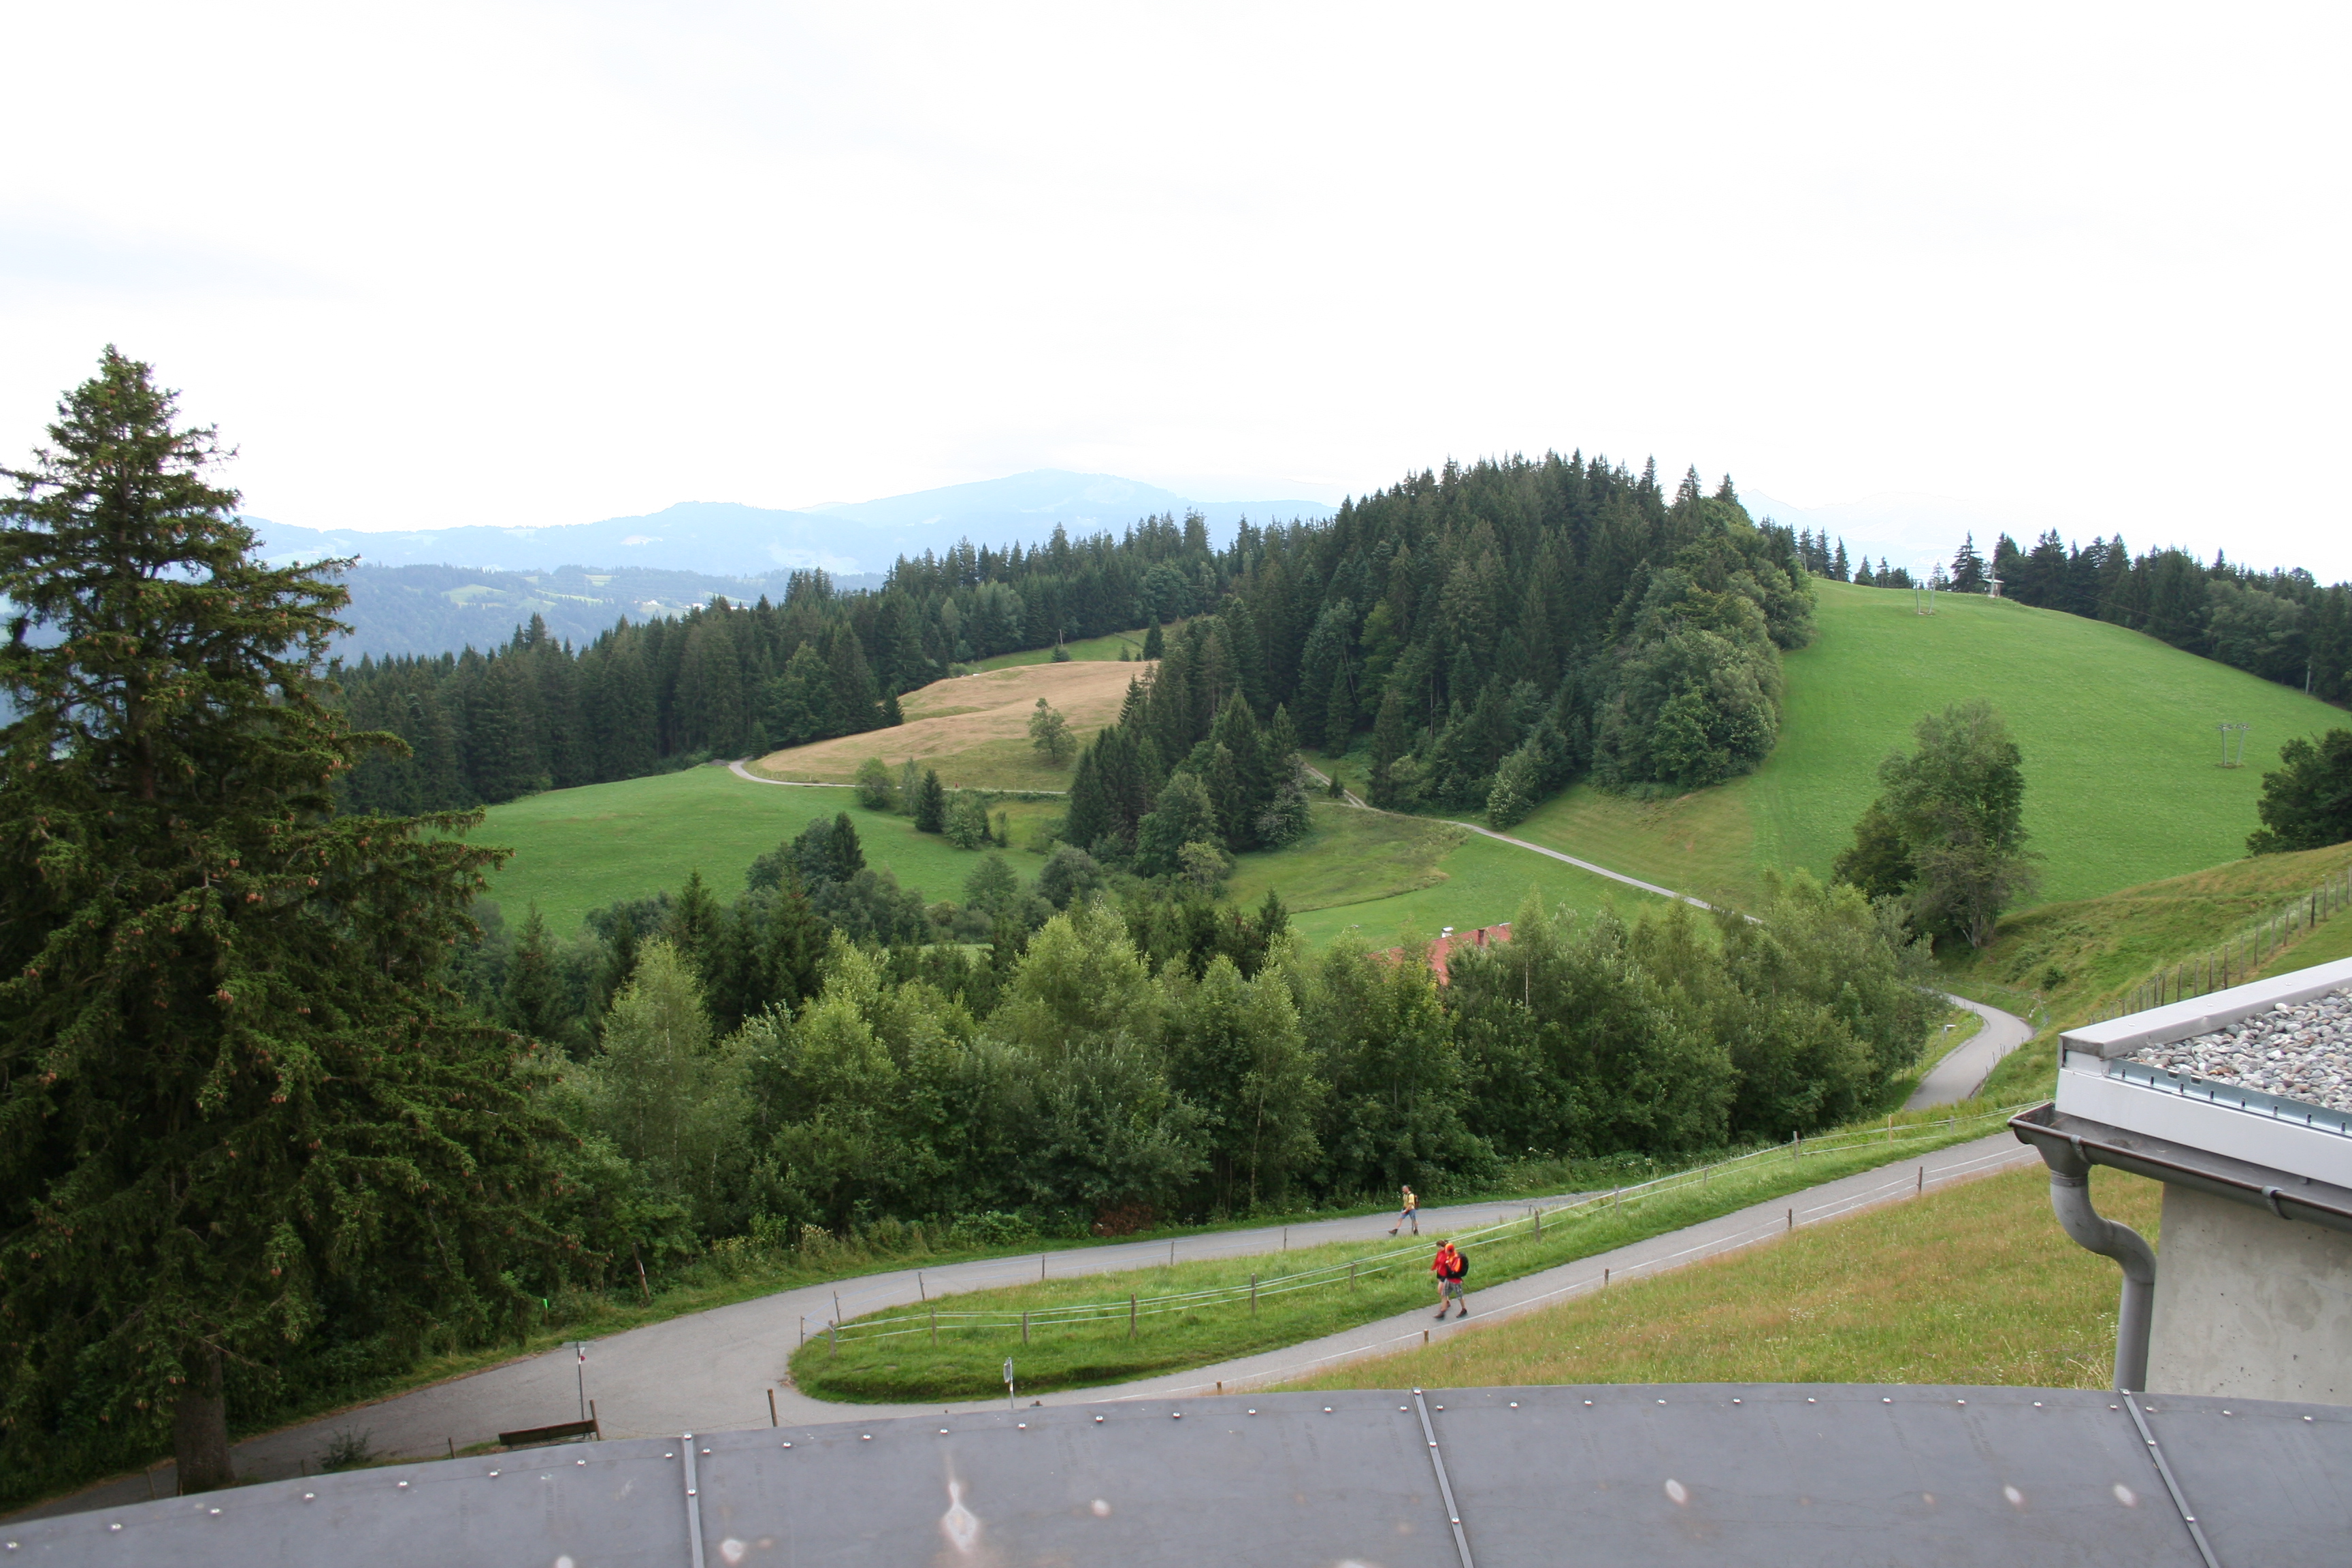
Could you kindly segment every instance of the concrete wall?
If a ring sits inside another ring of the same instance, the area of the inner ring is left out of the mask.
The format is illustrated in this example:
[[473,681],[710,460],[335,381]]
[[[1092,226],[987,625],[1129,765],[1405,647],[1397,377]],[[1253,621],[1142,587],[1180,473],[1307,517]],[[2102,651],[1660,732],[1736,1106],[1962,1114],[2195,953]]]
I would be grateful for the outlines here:
[[2149,1392],[2352,1405],[2352,1235],[2280,1218],[2245,1205],[2168,1183],[2164,1196],[2147,1378]]

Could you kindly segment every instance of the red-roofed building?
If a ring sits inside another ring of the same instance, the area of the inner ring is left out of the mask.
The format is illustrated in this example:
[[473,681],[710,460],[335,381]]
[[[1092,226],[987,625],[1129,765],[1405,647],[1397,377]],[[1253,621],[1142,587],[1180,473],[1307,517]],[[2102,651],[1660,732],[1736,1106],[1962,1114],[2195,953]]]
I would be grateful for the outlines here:
[[[1448,966],[1451,954],[1458,948],[1483,948],[1506,942],[1510,940],[1510,922],[1502,922],[1464,932],[1449,926],[1429,944],[1427,951],[1428,963],[1438,984],[1443,986],[1450,984]],[[1393,962],[1402,962],[1405,951],[1402,947],[1387,950],[1385,956]]]

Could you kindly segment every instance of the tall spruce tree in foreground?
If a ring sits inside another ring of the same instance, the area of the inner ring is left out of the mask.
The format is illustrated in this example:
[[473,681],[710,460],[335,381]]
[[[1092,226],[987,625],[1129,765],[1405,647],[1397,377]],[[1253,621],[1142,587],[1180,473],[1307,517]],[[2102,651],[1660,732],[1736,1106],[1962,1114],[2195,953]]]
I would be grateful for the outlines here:
[[334,818],[332,783],[383,738],[348,732],[315,671],[346,595],[320,567],[273,570],[256,560],[233,493],[206,478],[219,452],[214,431],[174,427],[174,396],[110,347],[95,377],[63,398],[49,439],[0,504],[0,587],[12,614],[0,679],[15,714],[0,738],[0,1349],[6,1358],[0,1467],[22,1478],[68,1463],[68,1449],[127,1458],[170,1430],[184,1490],[229,1483],[228,1403],[268,1398],[306,1341],[327,1331],[347,1352],[396,1353],[519,1323],[520,1255],[561,1245],[535,1220],[547,1131],[522,1047],[503,1032],[464,1022],[436,973],[496,854],[461,842],[475,816]]

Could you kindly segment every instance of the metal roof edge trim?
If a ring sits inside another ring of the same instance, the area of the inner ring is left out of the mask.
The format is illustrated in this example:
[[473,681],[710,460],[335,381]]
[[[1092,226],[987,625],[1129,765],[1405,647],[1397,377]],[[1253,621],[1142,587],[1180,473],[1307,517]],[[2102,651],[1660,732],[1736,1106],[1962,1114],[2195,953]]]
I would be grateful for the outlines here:
[[2282,1004],[2291,1005],[2352,984],[2351,957],[2065,1031],[2060,1038],[2067,1048],[2110,1058],[2130,1055],[2139,1049],[2202,1035]]

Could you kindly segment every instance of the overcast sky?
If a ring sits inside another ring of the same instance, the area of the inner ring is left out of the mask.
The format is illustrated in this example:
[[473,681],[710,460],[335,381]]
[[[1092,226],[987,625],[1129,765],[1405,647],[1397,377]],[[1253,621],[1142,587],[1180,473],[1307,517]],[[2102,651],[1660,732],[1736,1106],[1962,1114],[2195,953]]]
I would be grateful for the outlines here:
[[1452,458],[1572,447],[1702,471],[1806,507],[1901,491],[1967,499],[2005,521],[2352,575],[2347,500],[2347,7],[2312,6],[1242,5],[16,5],[1,11],[0,460],[16,461],[108,341],[146,360],[243,451],[233,475],[254,513],[315,527],[583,521],[698,498],[782,506],[866,498],[1044,467],[1116,472],[1210,499],[1359,492]]

